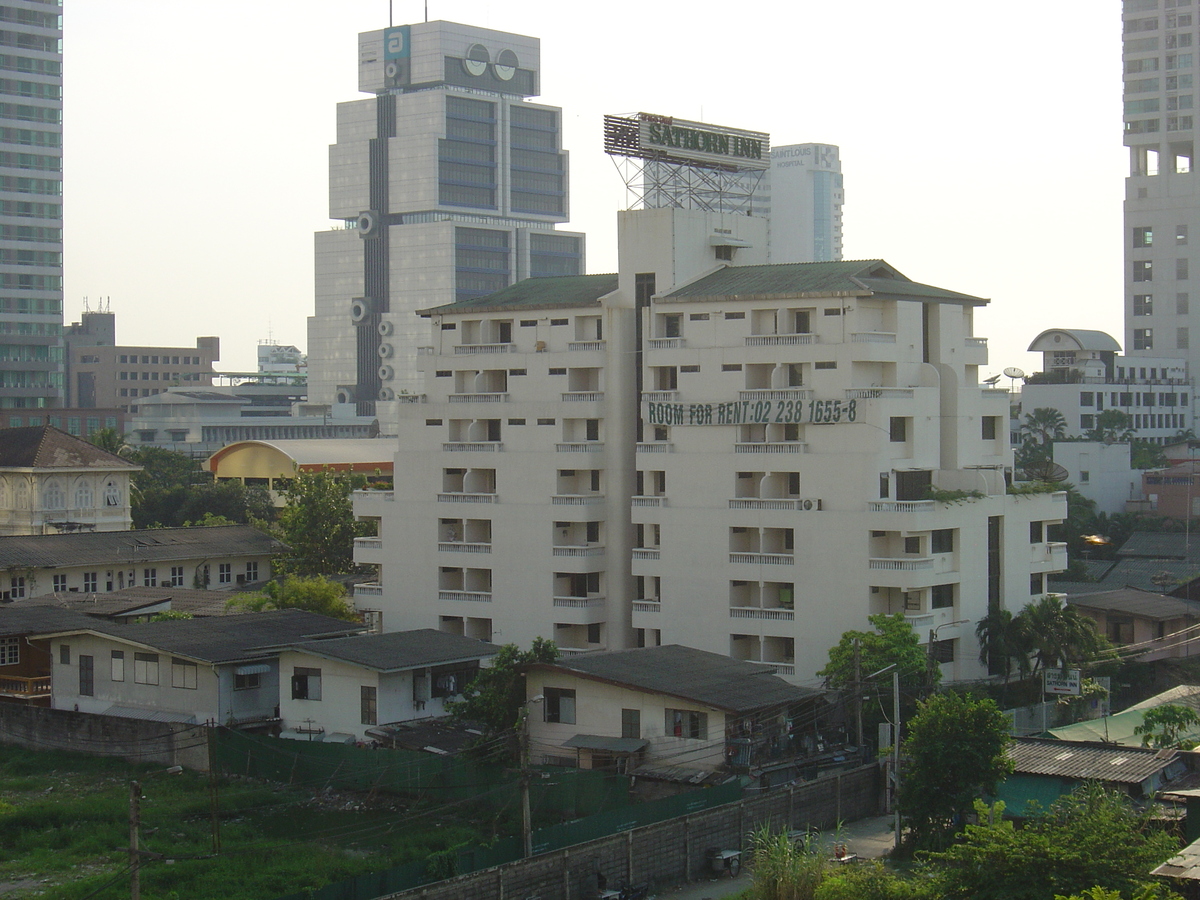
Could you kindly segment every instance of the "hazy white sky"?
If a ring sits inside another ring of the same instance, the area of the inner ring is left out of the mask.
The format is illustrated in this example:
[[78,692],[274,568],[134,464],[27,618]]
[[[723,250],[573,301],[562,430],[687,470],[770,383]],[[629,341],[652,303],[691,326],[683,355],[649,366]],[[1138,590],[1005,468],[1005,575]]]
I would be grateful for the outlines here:
[[[1121,144],[1120,0],[1012,0],[989,4],[949,0],[802,0],[742,5],[723,0],[589,4],[539,0],[502,4],[472,0],[429,0],[429,16],[537,36],[542,40],[542,101],[564,108],[564,144],[571,154],[571,229],[588,233],[588,272],[615,271],[615,212],[625,201],[623,185],[601,142],[602,114],[642,110],[769,132],[775,144],[815,141],[839,144],[845,180],[845,258],[884,258],[915,280],[991,298],[975,329],[991,341],[991,373],[1011,364],[1033,369],[1025,348],[1038,331],[1052,326],[1099,328],[1122,340],[1122,203],[1126,156]],[[327,147],[334,139],[336,102],[357,99],[357,33],[388,25],[388,0],[209,0],[203,4],[150,0],[67,0],[65,7],[65,315],[76,321],[86,298],[110,297],[121,343],[190,346],[198,334],[220,334],[223,370],[252,370],[256,342],[269,336],[304,347],[313,300],[313,232],[327,227]],[[422,0],[393,0],[395,25],[424,20]]]

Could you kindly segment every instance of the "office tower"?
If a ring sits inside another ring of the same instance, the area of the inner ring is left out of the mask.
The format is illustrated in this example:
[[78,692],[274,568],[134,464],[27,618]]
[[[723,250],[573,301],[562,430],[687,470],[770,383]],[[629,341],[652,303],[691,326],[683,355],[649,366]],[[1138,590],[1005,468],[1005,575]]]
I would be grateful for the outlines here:
[[772,147],[763,211],[770,221],[770,239],[769,258],[772,263],[819,262],[842,260],[842,208],[844,196],[839,150],[835,145],[807,143]]
[[[359,88],[373,97],[339,104],[337,142],[330,150],[330,215],[337,227],[316,235],[316,311],[309,321],[309,399],[316,403],[353,404],[358,415],[379,415],[384,422],[394,421],[396,405],[424,390],[416,365],[419,344],[427,343],[426,325],[417,318],[418,310],[484,296],[527,277],[577,275],[583,272],[584,236],[554,230],[568,218],[567,155],[561,148],[561,109],[528,102],[540,89],[540,42],[535,38],[440,21],[360,34]],[[501,345],[511,337],[497,333],[488,340]]]
[[62,337],[62,28],[61,3],[51,0],[7,0],[0,10],[0,409],[34,409],[62,405]]

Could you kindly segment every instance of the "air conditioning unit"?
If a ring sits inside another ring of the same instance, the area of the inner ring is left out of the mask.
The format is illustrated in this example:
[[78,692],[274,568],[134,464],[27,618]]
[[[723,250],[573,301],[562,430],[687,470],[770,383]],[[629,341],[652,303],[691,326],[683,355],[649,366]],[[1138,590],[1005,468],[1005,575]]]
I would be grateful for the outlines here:
[[352,299],[350,310],[351,321],[355,324],[361,324],[369,318],[373,309],[373,305],[370,298],[364,297]]

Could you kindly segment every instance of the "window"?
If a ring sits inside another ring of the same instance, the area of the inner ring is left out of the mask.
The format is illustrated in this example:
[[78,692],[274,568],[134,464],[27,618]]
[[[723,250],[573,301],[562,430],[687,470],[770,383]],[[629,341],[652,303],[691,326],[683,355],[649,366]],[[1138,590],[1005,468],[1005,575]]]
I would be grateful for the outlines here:
[[232,582],[232,563],[221,563],[218,565],[219,575],[219,584],[228,584]]
[[1094,422],[1095,417],[1092,414],[1080,415],[1080,429],[1090,429],[1095,427]]
[[1030,578],[1030,595],[1039,595],[1044,593],[1044,575],[1040,573],[1032,574]]
[[572,689],[548,688],[544,688],[544,721],[549,723],[576,724],[576,692]]
[[292,691],[292,699],[312,700],[317,701],[321,700],[321,668],[294,667],[291,687]]
[[172,566],[171,571],[170,586],[175,587],[183,586],[184,582],[184,566]]
[[640,710],[636,709],[621,709],[621,733],[622,738],[630,738],[637,739],[641,737],[640,722]]
[[90,655],[80,655],[78,668],[79,676],[79,694],[82,696],[94,696],[94,657]]
[[377,687],[364,685],[360,687],[360,723],[366,725],[377,725]]
[[118,650],[111,651],[110,666],[110,676],[112,681],[117,682],[123,682],[125,679],[125,658],[124,651]]
[[1152,295],[1134,295],[1133,300],[1133,316],[1149,316],[1153,314],[1153,299]]
[[889,438],[891,442],[905,442],[907,438],[906,417],[890,417],[889,426]]
[[1132,230],[1132,246],[1135,248],[1148,248],[1152,246],[1153,240],[1153,229],[1149,226],[1135,227]]
[[150,587],[157,586],[157,572],[156,568],[145,568],[143,571],[143,586]]
[[1090,482],[1090,471],[1080,471],[1080,483],[1086,483]]
[[137,652],[134,655],[134,683],[153,685],[159,685],[159,662],[157,654]]
[[1178,225],[1176,228],[1176,246],[1183,246],[1188,244],[1188,225]]
[[981,420],[981,436],[983,440],[996,440],[998,431],[997,424],[999,417],[989,416],[984,416]]
[[934,661],[939,664],[948,663],[952,663],[955,658],[955,639],[947,639],[934,642],[931,647],[931,655]]
[[1189,330],[1187,326],[1182,326],[1176,328],[1176,343],[1177,349],[1189,349]]
[[1149,260],[1141,260],[1132,262],[1133,270],[1133,279],[1134,283],[1149,282],[1153,281],[1153,263]]
[[1080,406],[1095,406],[1094,394],[1093,392],[1080,392]]
[[954,584],[940,584],[932,586],[930,596],[932,609],[941,609],[954,607]]
[[61,644],[59,647],[59,664],[65,666],[71,664],[71,653],[69,644]]
[[1180,315],[1186,315],[1189,311],[1189,294],[1186,292],[1181,292],[1176,294],[1176,313]]
[[247,583],[257,581],[259,577],[259,565],[257,561],[250,561],[252,562],[247,562],[246,567],[245,579]]
[[931,532],[931,549],[933,553],[949,553],[954,551],[954,529],[938,529]]
[[1035,521],[1030,523],[1030,543],[1040,543],[1044,541],[1044,527],[1042,521]]
[[818,361],[814,363],[814,369],[821,370],[829,370],[836,369],[837,365],[836,361]]
[[8,637],[4,638],[0,638],[0,666],[17,665],[20,661],[20,646],[21,638],[17,637]]
[[53,590],[55,593],[67,591],[67,576],[64,574],[56,574],[52,576]]
[[1147,350],[1153,348],[1153,329],[1147,328],[1133,330],[1134,346],[1134,350]]
[[665,709],[665,730],[667,735],[683,738],[707,740],[707,714],[700,712],[688,710]]
[[15,600],[25,597],[26,589],[26,580],[24,576],[12,576],[10,579],[10,598]]
[[260,685],[260,679],[261,677],[259,673],[253,673],[241,674],[235,673],[234,680],[234,690],[246,690],[257,689]]
[[172,658],[172,688],[196,689],[198,685],[198,667],[195,662]]
[[920,539],[919,537],[904,537],[904,554],[918,554],[921,552]]

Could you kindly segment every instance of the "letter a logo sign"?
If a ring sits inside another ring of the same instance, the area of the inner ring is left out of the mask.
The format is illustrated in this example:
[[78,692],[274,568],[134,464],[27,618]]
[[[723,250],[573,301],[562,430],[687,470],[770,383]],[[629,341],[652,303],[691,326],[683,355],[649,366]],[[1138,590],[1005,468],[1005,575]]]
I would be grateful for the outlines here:
[[400,26],[386,29],[384,33],[384,55],[387,60],[406,58],[410,57],[410,31],[409,26]]

